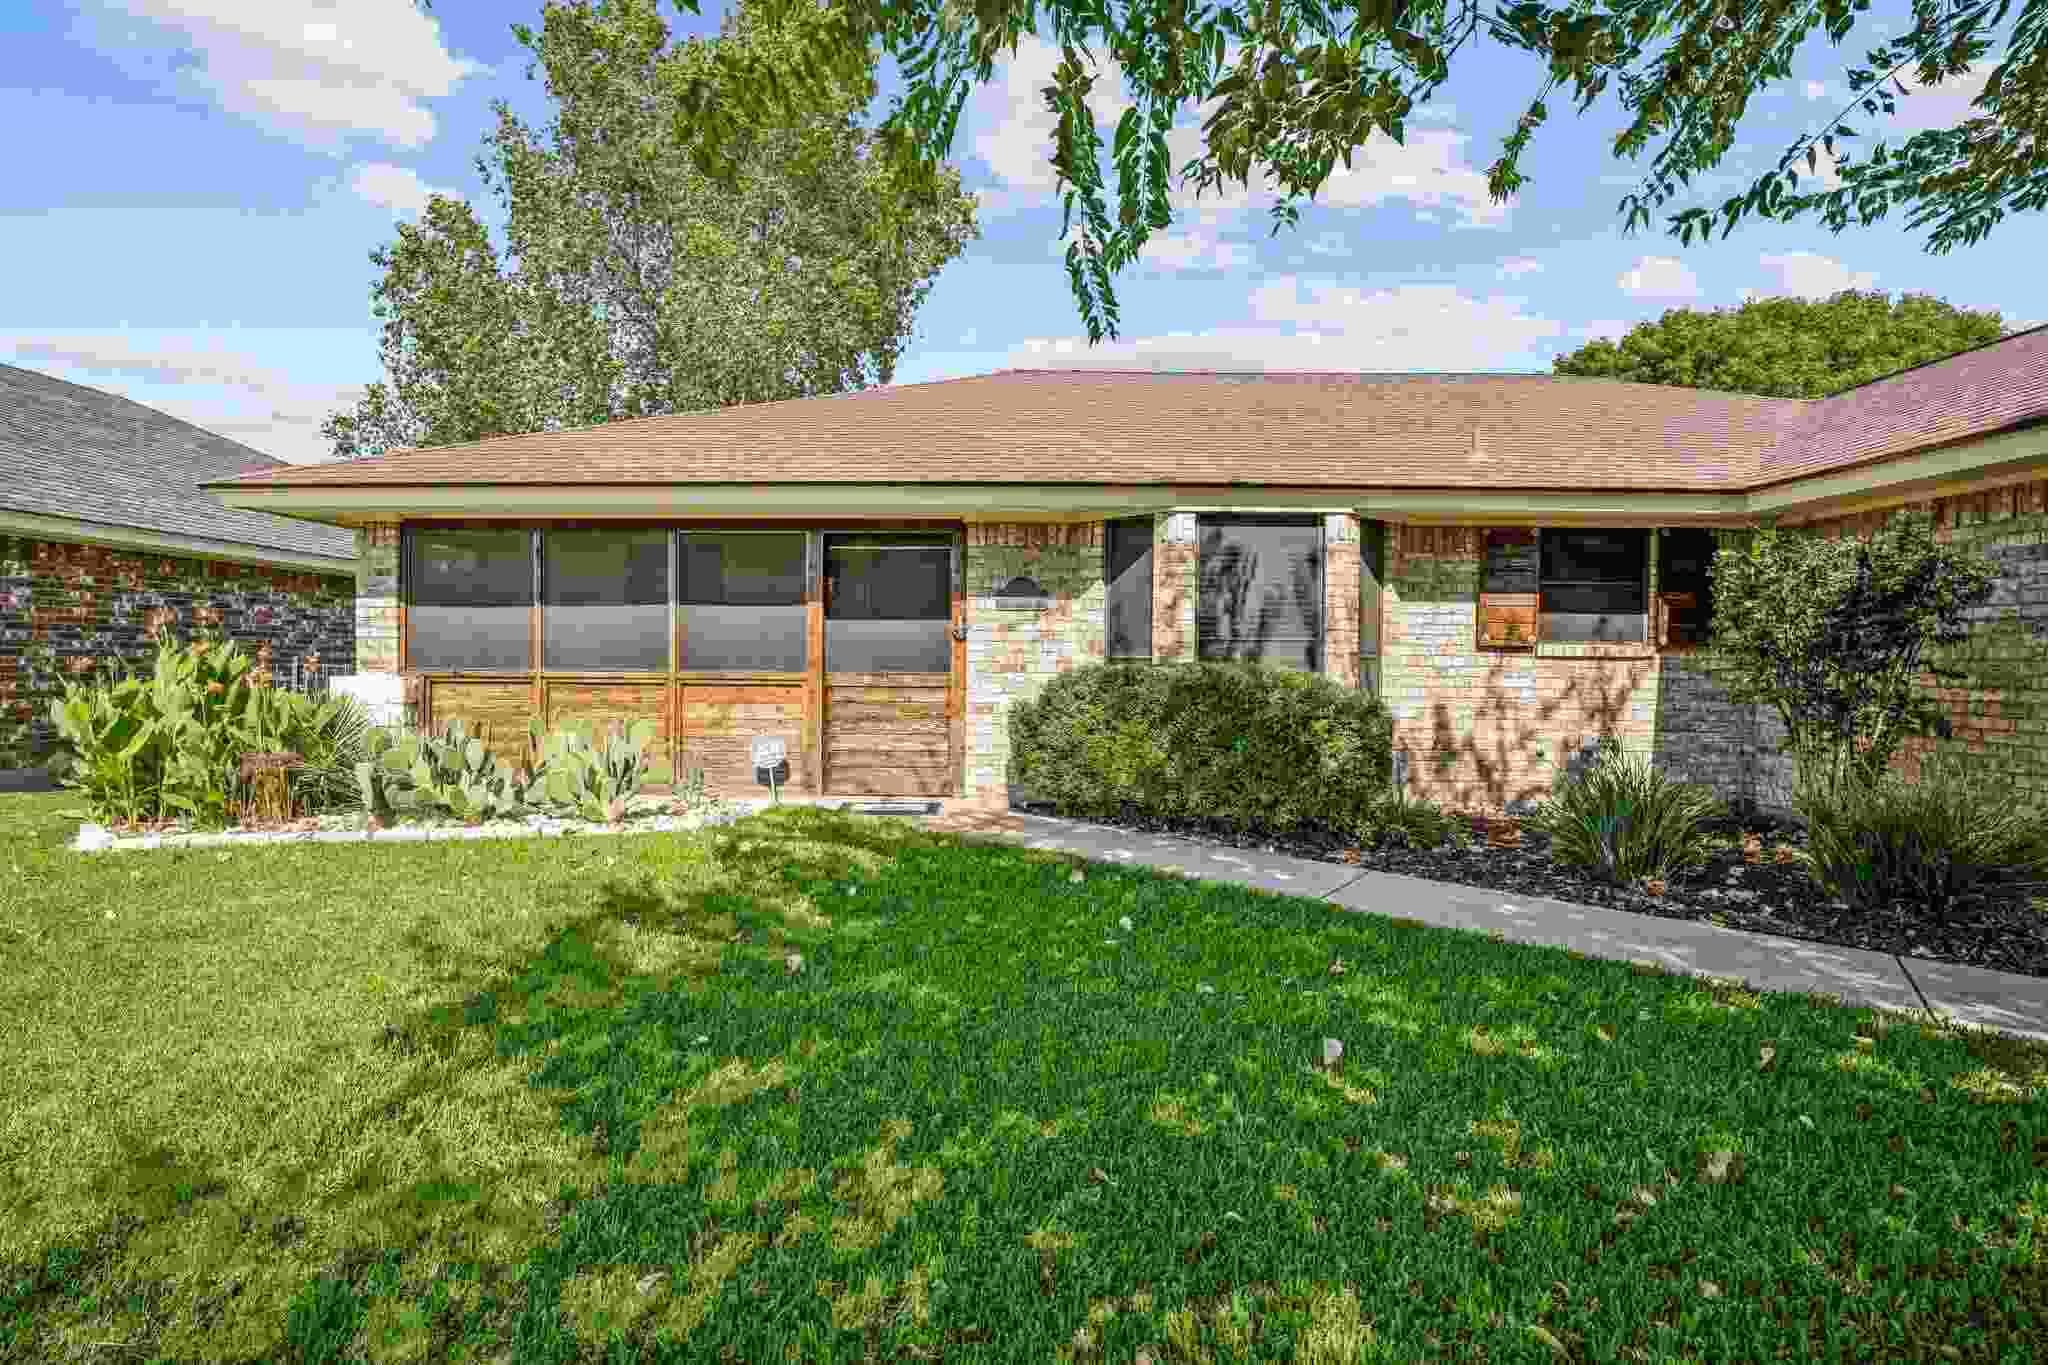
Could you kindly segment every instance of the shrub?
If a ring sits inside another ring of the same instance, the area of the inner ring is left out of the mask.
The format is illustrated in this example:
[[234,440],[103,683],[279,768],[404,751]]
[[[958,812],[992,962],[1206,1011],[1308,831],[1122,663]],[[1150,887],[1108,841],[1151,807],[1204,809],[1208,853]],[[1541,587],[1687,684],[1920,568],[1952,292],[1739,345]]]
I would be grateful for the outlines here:
[[489,753],[481,737],[469,735],[461,719],[451,720],[439,737],[429,733],[373,731],[368,743],[368,756],[354,767],[362,808],[383,822],[405,815],[440,812],[466,821],[515,816],[523,812],[528,794],[513,772]]
[[1391,769],[1391,724],[1378,700],[1317,675],[1253,664],[1200,662],[1162,665],[1104,664],[1085,667],[1053,679],[1036,700],[1018,704],[1010,713],[1010,782],[1068,815],[1107,817],[1134,812],[1179,819],[1214,819],[1241,830],[1287,831],[1313,822],[1353,833],[1367,828],[1386,797]]
[[1872,777],[1838,751],[1814,755],[1796,770],[1794,805],[1808,825],[1808,847],[1801,855],[1817,885],[1855,909],[1869,912],[1905,899],[1939,916],[1970,890],[2011,871],[2037,872],[2048,867],[2048,822],[2039,811],[2019,804],[2011,783],[1970,771],[1952,752],[1940,751],[1923,756],[1919,782],[1911,783],[1888,771]]
[[1596,759],[1577,776],[1559,775],[1551,797],[1525,818],[1525,826],[1550,835],[1553,860],[1599,869],[1618,883],[1628,884],[1643,878],[1662,878],[1703,865],[1711,854],[1711,838],[1702,823],[1726,813],[1714,794],[1703,787],[1675,783],[1653,767],[1645,756],[1628,754],[1612,736],[1603,736]]

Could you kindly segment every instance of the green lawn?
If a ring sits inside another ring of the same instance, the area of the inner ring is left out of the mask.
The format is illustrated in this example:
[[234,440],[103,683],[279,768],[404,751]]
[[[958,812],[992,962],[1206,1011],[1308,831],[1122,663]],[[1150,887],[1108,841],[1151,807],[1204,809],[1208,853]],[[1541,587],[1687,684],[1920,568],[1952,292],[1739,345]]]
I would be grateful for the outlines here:
[[[922,833],[888,820],[786,808],[716,835],[71,855],[68,794],[0,797],[0,1359],[157,1361],[1096,1360],[1512,1360],[2048,1359],[2048,1261],[2033,1222],[2048,1193],[2048,1060],[2038,1051],[1794,997],[1771,997],[1258,893]],[[1316,1069],[1325,1036],[1345,1042],[1341,1072]]]

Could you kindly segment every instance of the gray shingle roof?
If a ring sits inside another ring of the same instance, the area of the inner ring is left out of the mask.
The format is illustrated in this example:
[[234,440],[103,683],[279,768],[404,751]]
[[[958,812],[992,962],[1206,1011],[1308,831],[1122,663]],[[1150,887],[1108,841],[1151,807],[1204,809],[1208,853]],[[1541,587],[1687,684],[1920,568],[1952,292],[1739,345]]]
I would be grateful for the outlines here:
[[233,543],[255,549],[332,557],[342,569],[356,558],[352,531],[262,512],[227,508],[197,485],[257,469],[283,468],[286,464],[241,444],[120,396],[0,363],[0,509]]

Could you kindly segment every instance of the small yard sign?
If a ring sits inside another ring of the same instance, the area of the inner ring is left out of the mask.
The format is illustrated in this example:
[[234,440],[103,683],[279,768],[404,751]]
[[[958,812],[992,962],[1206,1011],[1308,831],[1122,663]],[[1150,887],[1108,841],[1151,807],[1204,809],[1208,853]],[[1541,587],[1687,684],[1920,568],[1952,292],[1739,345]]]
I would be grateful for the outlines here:
[[779,792],[777,786],[778,772],[786,761],[787,743],[783,737],[756,737],[751,740],[751,759],[757,775],[765,770],[771,790],[771,799],[779,803]]

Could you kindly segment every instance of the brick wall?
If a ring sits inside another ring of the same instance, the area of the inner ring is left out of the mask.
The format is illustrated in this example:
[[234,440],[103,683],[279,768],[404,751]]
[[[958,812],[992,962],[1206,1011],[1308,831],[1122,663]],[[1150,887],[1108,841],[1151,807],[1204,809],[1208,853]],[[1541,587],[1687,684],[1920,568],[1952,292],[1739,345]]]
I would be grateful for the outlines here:
[[[1077,525],[1011,524],[969,525],[965,538],[965,588],[967,599],[966,756],[961,795],[978,800],[1002,802],[1007,796],[1009,746],[1008,713],[1016,701],[1035,698],[1049,678],[1104,657],[1105,609],[1103,526],[1097,522]],[[1043,609],[999,608],[988,600],[994,591],[1020,573],[1038,582],[1051,604]]]
[[1515,810],[1548,794],[1557,773],[1580,760],[1604,733],[1614,733],[1631,749],[1648,748],[1654,736],[1659,679],[1658,660],[1643,647],[1578,646],[1573,657],[1537,657],[1528,650],[1483,650],[1477,647],[1477,602],[1486,571],[1486,546],[1480,528],[1389,525],[1386,582],[1382,591],[1381,693],[1393,718],[1397,772],[1406,770],[1408,791],[1453,808],[1474,811]]
[[1199,580],[1198,520],[1195,513],[1166,513],[1155,517],[1153,555],[1153,626],[1152,657],[1155,662],[1192,662],[1197,656],[1196,612]]
[[63,683],[114,669],[119,661],[144,674],[155,655],[154,630],[166,624],[187,641],[201,628],[236,639],[284,681],[294,674],[348,672],[357,657],[351,583],[347,576],[0,535],[0,768],[39,764],[55,746],[55,730],[49,720],[49,703],[63,694]]
[[1354,514],[1340,513],[1325,516],[1325,539],[1324,672],[1334,680],[1351,687],[1359,686],[1361,583],[1360,518]]
[[[1480,590],[1527,590],[1528,548],[1486,543],[1480,528],[1389,526],[1387,580],[1381,595],[1383,695],[1394,717],[1397,763],[1405,760],[1410,791],[1465,810],[1512,810],[1547,794],[1558,773],[1579,763],[1603,733],[1611,733],[1679,780],[1705,783],[1730,802],[1789,812],[1793,781],[1792,760],[1778,750],[1785,728],[1774,707],[1729,701],[1729,662],[1709,645],[1692,648],[1577,647],[1577,657],[1476,648],[1477,601]],[[1967,671],[1969,678],[1946,685],[1924,672],[1921,686],[1944,705],[1955,729],[1952,750],[2048,799],[2048,479],[1796,525],[1786,529],[1866,537],[1908,507],[1934,517],[1937,542],[1978,551],[1999,567],[1992,599],[1970,613],[1971,637],[1959,646],[1929,652],[1929,662]],[[1935,739],[1907,741],[1893,767],[1910,778]],[[1729,532],[1721,543],[1739,546],[1746,533]]]
[[399,560],[400,526],[396,523],[377,523],[356,529],[358,561],[354,613],[355,654],[354,671],[367,674],[397,673],[399,660]]

